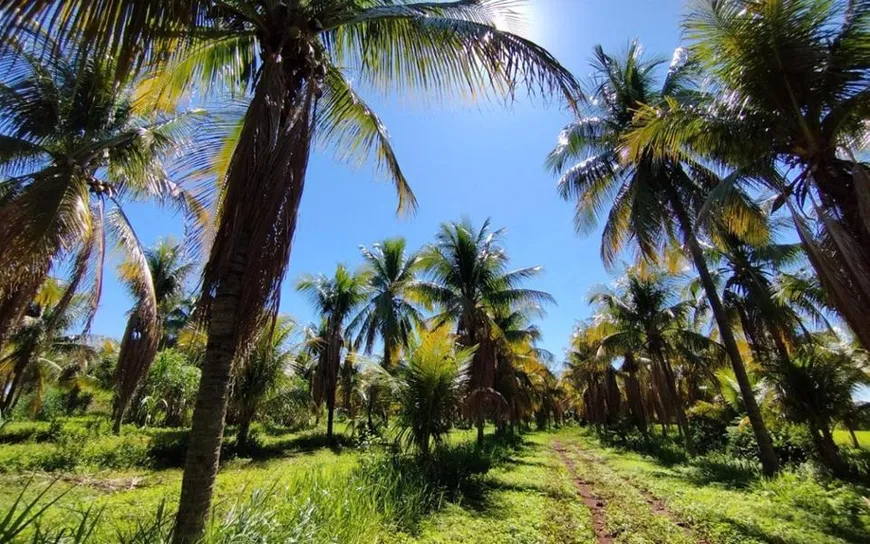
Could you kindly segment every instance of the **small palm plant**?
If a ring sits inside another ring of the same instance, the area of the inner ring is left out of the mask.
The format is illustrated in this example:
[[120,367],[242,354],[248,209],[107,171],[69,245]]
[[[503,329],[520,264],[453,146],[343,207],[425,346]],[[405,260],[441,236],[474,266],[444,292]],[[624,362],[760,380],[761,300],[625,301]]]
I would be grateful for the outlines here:
[[821,460],[838,475],[845,475],[848,471],[832,435],[833,424],[854,409],[853,396],[858,387],[870,383],[870,377],[856,362],[852,354],[835,346],[830,346],[809,342],[802,346],[794,357],[763,367],[763,375],[773,384],[778,400],[788,418],[808,425],[814,445]]
[[252,350],[237,368],[232,391],[231,406],[238,420],[237,447],[239,451],[244,451],[248,446],[250,426],[267,395],[276,388],[289,370],[295,354],[295,349],[290,341],[297,328],[293,319],[287,316],[279,316],[274,324],[266,320]]
[[399,415],[399,439],[407,445],[415,448],[424,456],[429,456],[432,442],[440,443],[450,430],[457,415],[465,386],[465,368],[472,360],[474,348],[458,348],[452,335],[445,326],[431,331],[421,330],[411,342],[405,358],[399,370],[399,396],[401,407]]

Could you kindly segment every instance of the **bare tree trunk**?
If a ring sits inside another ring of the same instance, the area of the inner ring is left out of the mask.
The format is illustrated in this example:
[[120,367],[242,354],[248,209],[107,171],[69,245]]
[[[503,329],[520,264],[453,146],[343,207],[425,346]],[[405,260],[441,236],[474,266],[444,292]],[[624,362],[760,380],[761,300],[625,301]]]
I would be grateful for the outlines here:
[[850,435],[852,446],[857,449],[860,448],[860,445],[856,435],[854,427],[851,425],[847,425],[847,429]]
[[242,414],[237,434],[236,447],[239,452],[246,452],[249,446],[248,442],[249,438],[251,421],[252,417],[248,414]]
[[779,469],[779,461],[777,457],[757,403],[736,341],[727,319],[726,313],[706,262],[704,254],[694,233],[692,223],[676,190],[669,185],[670,204],[675,211],[688,248],[708,300],[722,340],[740,389],[746,411],[754,433],[764,474],[772,477]]

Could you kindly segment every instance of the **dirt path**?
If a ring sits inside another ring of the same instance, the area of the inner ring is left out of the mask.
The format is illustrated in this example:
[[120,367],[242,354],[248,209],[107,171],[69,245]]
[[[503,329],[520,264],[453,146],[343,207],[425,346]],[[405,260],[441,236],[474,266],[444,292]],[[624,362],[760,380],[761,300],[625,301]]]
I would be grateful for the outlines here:
[[567,468],[575,484],[583,499],[584,503],[591,513],[593,530],[598,544],[611,544],[613,540],[609,534],[606,527],[605,507],[607,503],[595,495],[592,485],[578,476],[574,461],[567,455],[566,450],[560,442],[556,441],[553,446],[560,458]]
[[[562,461],[567,467],[579,490],[587,507],[591,511],[596,539],[599,544],[613,543],[613,539],[606,527],[605,501],[597,496],[594,489],[594,484],[580,477],[577,473],[576,463],[568,455],[568,451],[582,458],[583,462],[606,467],[606,461],[598,455],[585,451],[576,444],[566,446],[560,442],[556,441],[553,446]],[[614,474],[641,495],[654,515],[663,517],[682,529],[686,536],[697,544],[710,544],[706,540],[698,537],[692,527],[668,508],[666,503],[648,490],[636,485],[627,479],[618,474]]]

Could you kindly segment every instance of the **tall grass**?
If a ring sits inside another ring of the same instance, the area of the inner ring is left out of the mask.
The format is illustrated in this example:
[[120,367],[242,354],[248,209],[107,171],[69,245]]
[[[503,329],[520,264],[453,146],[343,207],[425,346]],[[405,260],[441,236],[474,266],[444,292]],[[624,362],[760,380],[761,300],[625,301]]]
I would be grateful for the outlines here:
[[[477,479],[496,463],[506,458],[511,446],[495,443],[479,449],[468,443],[444,446],[424,460],[389,448],[377,447],[361,452],[356,465],[348,470],[335,470],[329,465],[298,472],[264,487],[241,490],[234,500],[218,502],[205,539],[206,544],[249,542],[327,543],[342,542],[374,542],[380,535],[400,532],[413,533],[422,516],[441,506],[444,501],[456,499],[475,486]],[[136,544],[168,542],[171,538],[173,513],[163,503],[154,511],[125,526],[110,526],[95,507],[72,516],[66,515],[66,527],[53,521],[54,531],[43,531],[43,518],[46,513],[61,507],[61,495],[50,497],[51,484],[28,500],[23,500],[34,490],[25,488],[7,516],[8,528],[0,524],[0,542],[30,542],[38,544],[61,541],[72,544],[83,542],[117,542]]]

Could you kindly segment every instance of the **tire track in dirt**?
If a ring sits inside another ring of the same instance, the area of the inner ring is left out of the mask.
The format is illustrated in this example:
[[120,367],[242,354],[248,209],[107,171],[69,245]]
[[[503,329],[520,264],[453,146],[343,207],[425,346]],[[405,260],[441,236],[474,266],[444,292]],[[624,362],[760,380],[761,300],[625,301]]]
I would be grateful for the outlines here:
[[592,524],[597,544],[611,544],[613,540],[606,528],[606,521],[605,510],[606,502],[596,496],[592,484],[580,478],[577,472],[575,463],[567,454],[565,449],[560,442],[556,441],[553,445],[562,462],[567,468],[586,506],[590,512],[592,519]]
[[[698,544],[710,544],[707,540],[699,537],[691,526],[668,508],[666,503],[648,490],[638,485],[607,467],[615,476],[622,480],[628,485],[639,492],[655,515],[667,518],[671,522],[682,529],[687,536]],[[606,466],[606,461],[599,456],[583,450],[574,444],[572,448],[572,452],[578,455],[586,462]],[[575,469],[574,464],[567,455],[567,450],[562,444],[554,445],[565,463],[570,463],[569,468],[574,475]]]

